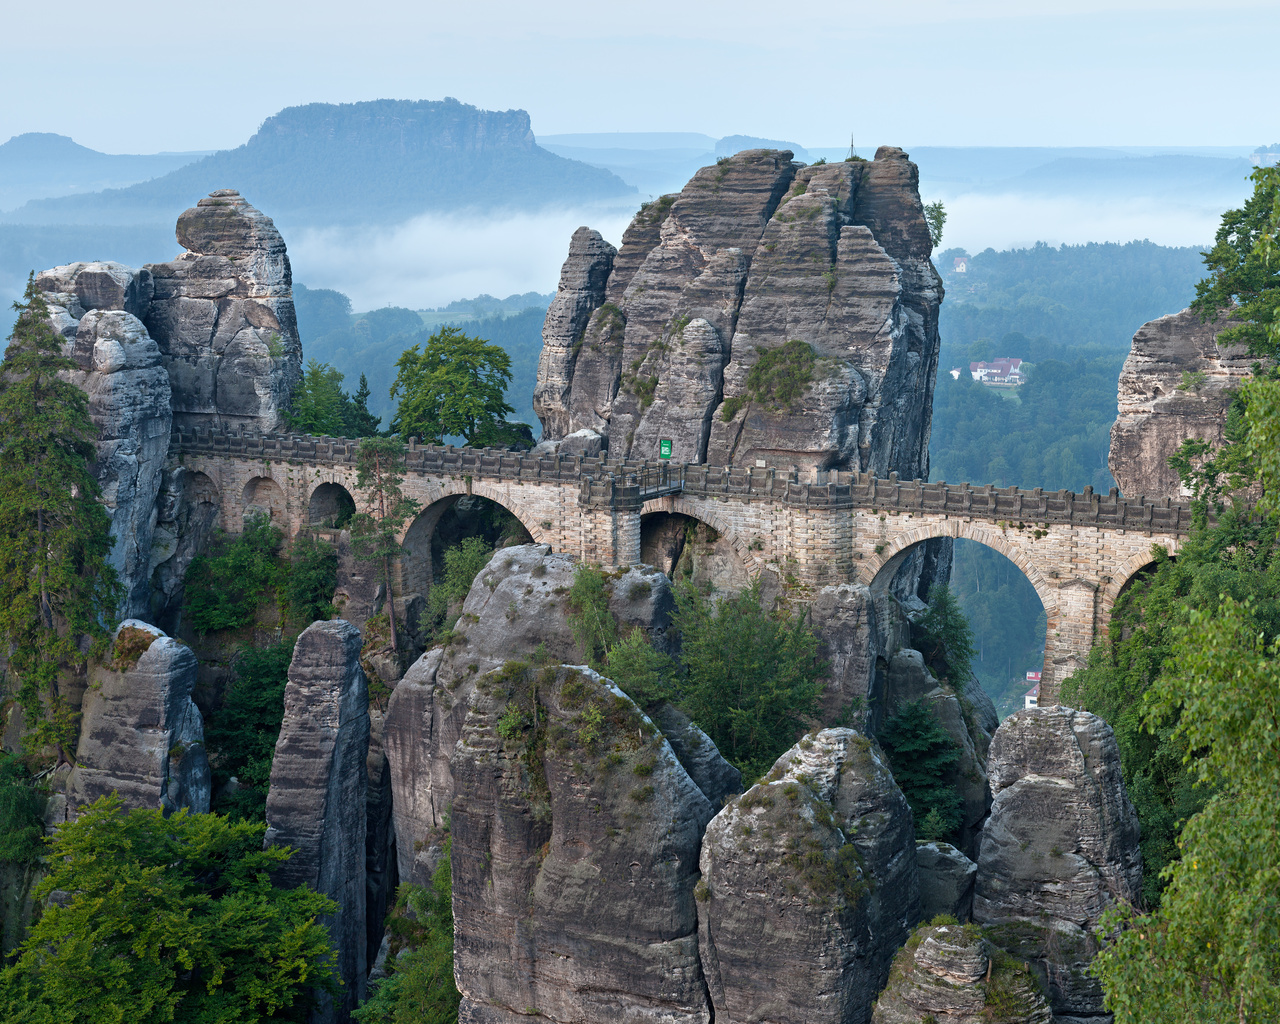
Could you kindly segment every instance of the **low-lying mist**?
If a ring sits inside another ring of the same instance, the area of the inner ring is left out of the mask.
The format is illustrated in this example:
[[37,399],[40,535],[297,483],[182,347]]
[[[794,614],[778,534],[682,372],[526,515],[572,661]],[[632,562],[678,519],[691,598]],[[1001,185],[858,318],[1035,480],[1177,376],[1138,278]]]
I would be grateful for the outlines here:
[[427,214],[391,228],[369,227],[292,230],[286,233],[295,279],[312,288],[333,288],[348,295],[357,311],[392,305],[418,309],[440,307],[452,301],[485,293],[497,296],[533,291],[544,293],[555,290],[573,231],[586,224],[617,246],[635,208],[603,205],[529,213],[510,213],[491,216]]

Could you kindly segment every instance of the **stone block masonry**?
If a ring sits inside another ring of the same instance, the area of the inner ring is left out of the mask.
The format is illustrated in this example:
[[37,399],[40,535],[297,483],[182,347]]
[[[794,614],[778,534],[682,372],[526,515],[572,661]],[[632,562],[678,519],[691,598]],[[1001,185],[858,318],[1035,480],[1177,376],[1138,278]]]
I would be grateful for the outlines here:
[[[1125,500],[1114,489],[1108,494],[905,481],[852,472],[675,464],[420,445],[410,442],[404,490],[429,518],[436,504],[470,494],[497,502],[516,516],[536,541],[583,562],[618,568],[639,562],[642,518],[660,512],[686,515],[710,526],[726,539],[751,575],[769,567],[802,589],[855,581],[883,591],[916,545],[935,537],[967,538],[992,547],[1013,561],[1033,583],[1049,620],[1040,702],[1055,704],[1058,683],[1082,664],[1126,583],[1153,559],[1154,544],[1174,554],[1191,529],[1191,509],[1170,501]],[[314,524],[317,489],[329,483],[356,495],[356,440],[180,429],[170,437],[170,460],[203,477],[216,496],[222,528],[236,533],[250,509],[266,511],[290,537]],[[425,590],[431,581],[417,571],[414,581]]]

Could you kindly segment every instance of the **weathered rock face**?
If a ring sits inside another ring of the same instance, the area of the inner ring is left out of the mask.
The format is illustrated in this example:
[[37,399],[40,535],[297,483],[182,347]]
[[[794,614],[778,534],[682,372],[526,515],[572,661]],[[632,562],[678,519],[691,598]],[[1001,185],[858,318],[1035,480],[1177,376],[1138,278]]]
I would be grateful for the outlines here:
[[115,790],[127,809],[163,809],[166,814],[184,806],[199,814],[209,811],[211,776],[204,744],[202,716],[191,698],[198,666],[192,651],[149,624],[130,619],[121,624],[116,633],[118,658],[125,644],[140,646],[150,637],[150,643],[130,665],[128,655],[118,669],[98,665],[91,672],[91,685],[84,695],[75,767],[67,785],[66,817],[74,820],[80,808]]
[[[1122,493],[1129,498],[1181,497],[1187,493],[1167,460],[1187,438],[1201,438],[1212,443],[1222,442],[1229,399],[1225,391],[1238,385],[1253,363],[1244,345],[1220,346],[1216,336],[1232,324],[1225,318],[1215,323],[1203,323],[1199,313],[1189,309],[1144,324],[1135,334],[1118,383],[1118,416],[1112,428],[1109,467]],[[1181,391],[1184,373],[1193,375]]]
[[875,745],[852,729],[828,729],[807,737],[780,758],[764,782],[725,806],[708,828],[702,846],[699,927],[701,957],[717,1022],[866,1022],[893,958],[918,916],[919,888],[911,812]]
[[474,692],[454,763],[457,791],[452,814],[452,861],[455,926],[455,977],[463,998],[459,1020],[515,1024],[536,1013],[555,1021],[708,1022],[712,1016],[699,962],[695,895],[699,840],[714,810],[655,726],[619,691],[587,669],[516,666],[484,676]]
[[1054,1014],[1087,1016],[1103,1014],[1100,987],[1086,970],[1098,948],[1092,932],[1104,911],[1117,900],[1137,901],[1141,883],[1138,821],[1122,784],[1118,751],[1111,727],[1094,715],[1064,707],[1022,710],[1003,722],[992,743],[988,767],[995,800],[981,837],[974,905],[974,920],[988,927],[988,937],[1017,957],[1031,962],[1046,984]]
[[154,295],[143,320],[159,345],[172,384],[174,421],[177,426],[246,428],[266,432],[284,428],[282,414],[301,371],[301,349],[291,291],[291,271],[285,244],[270,218],[247,203],[234,189],[219,189],[180,216],[176,236],[187,251],[173,261],[144,267],[154,281]]
[[390,769],[383,741],[384,713],[370,708],[370,738],[367,760],[366,834],[365,855],[366,954],[368,963],[373,963],[383,938],[385,918],[388,908],[394,901],[397,879],[396,849],[392,821],[392,797]]
[[916,168],[901,150],[884,147],[874,160],[802,167],[785,151],[747,150],[698,172],[681,193],[642,207],[615,252],[595,232],[577,231],[546,323],[535,405],[549,442],[586,429],[603,436],[613,457],[655,458],[659,438],[672,438],[676,460],[725,464],[780,464],[927,476],[927,444],[938,347],[937,313],[943,287],[929,260],[931,246],[920,200]]
[[954,916],[962,925],[971,918],[977,865],[954,846],[940,841],[916,841],[916,855],[920,881],[921,901],[921,919],[928,921],[941,914]]
[[266,807],[266,845],[289,845],[296,852],[274,874],[273,883],[286,888],[305,883],[336,900],[340,908],[326,922],[337,956],[338,969],[345,986],[337,1001],[326,1000],[312,1021],[339,1022],[348,1020],[351,1009],[364,997],[367,956],[365,897],[367,769],[370,729],[367,682],[359,660],[361,645],[360,632],[343,620],[312,623],[297,639],[284,697],[285,713],[274,756]]
[[1033,973],[1023,964],[994,947],[982,937],[980,929],[973,926],[947,925],[920,928],[896,957],[888,984],[877,1000],[871,1020],[875,1024],[917,1024],[924,1019],[940,1024],[1049,1024],[1054,1019]]
[[149,586],[156,499],[168,450],[172,417],[170,383],[161,362],[160,350],[139,318],[147,313],[153,286],[149,271],[133,271],[119,263],[77,263],[42,272],[35,281],[49,304],[52,324],[66,339],[66,354],[75,360],[79,369],[70,373],[71,380],[89,396],[89,414],[98,432],[95,476],[101,486],[115,541],[109,558],[126,590],[124,614],[149,617]]
[[[477,577],[464,603],[450,646],[427,651],[396,685],[386,710],[385,741],[391,772],[400,880],[427,885],[440,850],[425,842],[441,824],[454,795],[450,764],[465,721],[469,698],[479,677],[513,659],[529,659],[540,647],[552,663],[578,663],[583,657],[567,618],[567,597],[577,566],[568,555],[552,554],[547,545],[524,545],[499,550]],[[642,565],[611,581],[610,608],[624,630],[639,626],[661,642],[668,627],[673,604],[667,577]]]

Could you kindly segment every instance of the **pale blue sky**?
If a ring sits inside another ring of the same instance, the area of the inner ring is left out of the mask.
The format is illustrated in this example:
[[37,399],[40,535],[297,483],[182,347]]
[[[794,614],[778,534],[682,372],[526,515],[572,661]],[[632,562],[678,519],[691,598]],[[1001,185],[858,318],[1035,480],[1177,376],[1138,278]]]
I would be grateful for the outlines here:
[[66,0],[55,7],[9,3],[0,18],[0,141],[23,131],[54,131],[106,152],[215,149],[238,145],[280,107],[315,101],[346,102],[384,97],[434,99],[448,95],[486,108],[527,108],[536,133],[661,130],[779,137],[810,146],[843,146],[853,130],[862,149],[888,142],[904,145],[1250,145],[1280,141],[1271,41],[1280,38],[1280,4],[1255,0],[1092,0],[1051,4],[998,0],[809,4],[668,0],[622,5],[590,0],[474,3],[227,0],[213,6],[177,3],[126,8],[84,0]]

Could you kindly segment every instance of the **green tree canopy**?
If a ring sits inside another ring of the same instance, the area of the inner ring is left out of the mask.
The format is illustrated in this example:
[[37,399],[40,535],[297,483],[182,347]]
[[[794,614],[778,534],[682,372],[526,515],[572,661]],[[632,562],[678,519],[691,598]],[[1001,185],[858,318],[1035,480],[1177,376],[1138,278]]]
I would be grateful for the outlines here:
[[1206,321],[1218,320],[1220,312],[1234,305],[1239,306],[1231,315],[1244,322],[1222,333],[1223,340],[1247,343],[1252,354],[1280,356],[1280,341],[1270,329],[1280,320],[1280,261],[1277,257],[1277,224],[1280,220],[1280,168],[1257,168],[1252,177],[1256,188],[1243,207],[1224,213],[1212,250],[1203,255],[1211,276],[1197,284],[1194,306]]
[[318,436],[353,437],[371,436],[377,433],[378,421],[369,411],[367,406],[370,390],[365,375],[361,374],[359,389],[353,397],[342,390],[344,375],[328,364],[313,359],[309,360],[294,390],[286,419],[291,430]]
[[680,706],[708,734],[722,754],[743,771],[744,782],[751,782],[767,771],[817,713],[823,664],[817,658],[817,641],[803,614],[790,617],[764,609],[758,580],[740,594],[713,601],[702,595],[690,580],[675,585],[676,612],[674,624],[680,635],[683,672],[678,688]]
[[204,1024],[306,1019],[311,989],[336,990],[328,933],[315,919],[336,909],[332,901],[306,887],[275,889],[269,876],[292,852],[279,848],[262,849],[264,825],[181,811],[167,818],[158,810],[123,811],[118,797],[103,797],[57,831],[50,842],[49,873],[34,893],[42,903],[56,891],[65,895],[47,905],[14,963],[0,972],[0,1020],[7,1024]]
[[357,454],[357,485],[360,507],[350,521],[353,551],[358,559],[381,562],[386,590],[392,646],[398,650],[398,644],[391,565],[391,558],[400,556],[401,548],[398,533],[408,519],[416,513],[420,503],[404,495],[401,487],[405,470],[405,444],[394,438],[373,437],[362,439]]
[[417,436],[431,443],[442,443],[446,436],[462,437],[472,446],[533,443],[529,426],[508,423],[504,417],[514,410],[505,401],[505,391],[511,380],[510,358],[501,347],[467,335],[457,328],[445,326],[429,337],[423,350],[416,344],[402,353],[396,364],[398,372],[389,394],[400,401],[390,429],[401,436]]
[[62,354],[62,338],[50,327],[48,307],[31,277],[23,301],[15,304],[18,316],[0,367],[0,629],[11,666],[20,680],[18,697],[38,745],[55,744],[62,750],[74,743],[75,720],[58,689],[59,668],[79,665],[104,651],[121,593],[115,570],[106,562],[112,543],[109,518],[99,500],[100,489],[90,470],[97,432],[89,416],[87,394],[58,375],[79,370],[75,362]]

